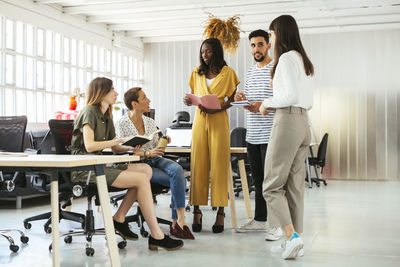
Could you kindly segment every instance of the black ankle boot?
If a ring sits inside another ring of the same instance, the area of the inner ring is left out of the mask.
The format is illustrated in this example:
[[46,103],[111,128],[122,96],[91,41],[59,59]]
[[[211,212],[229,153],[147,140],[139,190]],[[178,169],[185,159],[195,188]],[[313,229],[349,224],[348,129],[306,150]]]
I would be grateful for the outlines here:
[[138,235],[134,233],[130,230],[128,222],[126,222],[120,223],[114,220],[113,220],[115,231],[115,232],[126,239],[131,240],[138,240]]
[[176,250],[182,247],[183,247],[184,244],[182,240],[176,240],[171,238],[167,235],[164,235],[164,238],[160,240],[154,239],[150,234],[148,241],[148,245],[150,250],[158,250],[158,248],[163,248],[169,251],[174,250]]
[[[216,225],[215,223],[212,227],[213,234],[214,233],[220,233],[224,231],[224,225]],[[219,212],[218,211],[217,216],[221,216],[225,217],[225,213],[221,213]]]
[[202,216],[203,216],[201,211],[199,210],[197,211],[193,211],[193,214],[201,214],[200,220],[200,224],[194,224],[193,222],[192,227],[192,231],[195,232],[201,232],[202,230]]

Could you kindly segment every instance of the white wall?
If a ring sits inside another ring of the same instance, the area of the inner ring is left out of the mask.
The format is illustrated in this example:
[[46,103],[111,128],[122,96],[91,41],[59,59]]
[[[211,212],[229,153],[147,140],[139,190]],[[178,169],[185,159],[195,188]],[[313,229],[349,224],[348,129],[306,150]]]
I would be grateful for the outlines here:
[[[328,153],[328,163],[324,171],[325,177],[340,179],[400,180],[399,168],[400,164],[399,152],[400,148],[399,134],[400,122],[400,80],[398,79],[400,67],[400,29],[380,31],[320,34],[303,36],[303,43],[315,67],[315,103],[310,115],[313,124],[314,140],[319,142],[325,132],[329,132]],[[156,110],[156,121],[162,129],[166,128],[171,122],[175,113],[180,110],[188,110],[193,116],[194,108],[183,106],[182,98],[189,89],[187,82],[191,72],[198,64],[200,40],[183,42],[155,43],[145,44],[145,90],[153,101],[152,105]],[[253,62],[248,47],[248,39],[242,39],[236,55],[226,55],[227,63],[235,69],[241,82],[238,89],[242,91],[246,72]],[[231,108],[229,112],[231,128],[245,125],[245,114],[239,109]]]

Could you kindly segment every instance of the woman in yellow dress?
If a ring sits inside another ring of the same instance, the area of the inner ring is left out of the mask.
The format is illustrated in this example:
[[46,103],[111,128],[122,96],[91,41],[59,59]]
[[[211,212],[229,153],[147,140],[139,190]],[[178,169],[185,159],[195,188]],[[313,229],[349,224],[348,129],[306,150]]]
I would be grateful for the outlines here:
[[[221,105],[221,109],[208,109],[199,105],[196,111],[192,132],[191,161],[191,171],[190,204],[194,205],[192,230],[199,233],[202,229],[202,214],[199,207],[201,205],[208,205],[209,177],[211,174],[211,206],[215,207],[219,207],[217,214],[215,223],[212,228],[214,233],[221,233],[224,229],[224,209],[228,204],[228,190],[227,181],[229,175],[230,161],[230,136],[229,119],[226,110],[231,106],[239,81],[235,72],[232,68],[228,67],[224,59],[223,48],[219,40],[215,38],[208,38],[202,44],[200,50],[200,66],[194,69],[191,75],[189,82],[191,93],[200,97],[213,94],[217,96]],[[184,103],[189,106],[193,104],[188,97],[184,97]]]

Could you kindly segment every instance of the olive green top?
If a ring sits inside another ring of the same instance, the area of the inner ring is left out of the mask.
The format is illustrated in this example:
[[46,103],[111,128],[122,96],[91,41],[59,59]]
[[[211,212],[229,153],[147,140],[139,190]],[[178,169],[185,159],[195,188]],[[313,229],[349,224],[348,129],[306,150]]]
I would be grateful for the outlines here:
[[78,154],[102,154],[101,150],[90,153],[88,153],[85,147],[83,137],[83,129],[84,125],[88,124],[94,132],[94,141],[105,141],[112,140],[116,136],[115,129],[111,115],[103,114],[99,107],[93,106],[85,106],[81,111],[77,117],[74,122],[74,126],[71,144],[71,154],[77,155]]

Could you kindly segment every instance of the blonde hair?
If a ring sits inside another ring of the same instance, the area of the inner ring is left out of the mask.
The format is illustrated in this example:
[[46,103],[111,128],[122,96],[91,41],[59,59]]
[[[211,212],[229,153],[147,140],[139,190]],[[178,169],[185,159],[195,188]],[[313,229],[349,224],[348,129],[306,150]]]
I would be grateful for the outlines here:
[[[100,108],[101,102],[106,95],[111,91],[113,83],[110,79],[103,77],[97,77],[91,81],[87,89],[87,93],[86,94],[87,98],[86,105],[95,106],[99,108]],[[107,110],[106,113],[111,116],[112,114],[112,105],[110,105]]]

